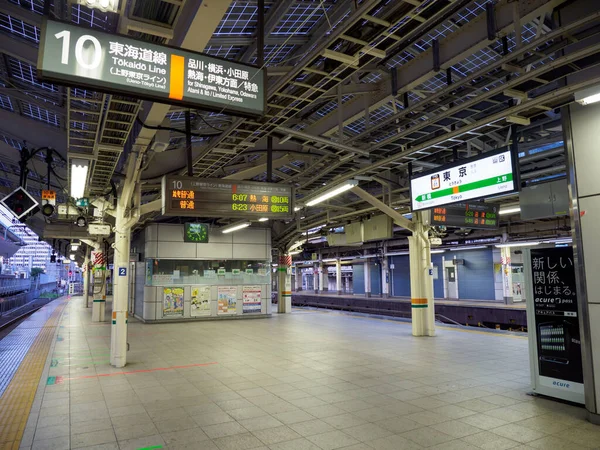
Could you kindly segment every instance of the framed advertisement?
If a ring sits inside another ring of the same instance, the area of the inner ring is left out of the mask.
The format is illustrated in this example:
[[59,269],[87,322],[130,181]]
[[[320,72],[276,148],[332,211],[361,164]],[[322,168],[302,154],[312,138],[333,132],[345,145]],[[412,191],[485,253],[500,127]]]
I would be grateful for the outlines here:
[[184,312],[184,289],[181,287],[163,287],[163,317],[174,316],[183,316]]
[[218,315],[227,315],[236,314],[237,302],[237,286],[218,286]]
[[525,284],[528,288],[527,303],[527,316],[532,383],[534,392],[545,395],[581,404],[585,403],[581,347],[573,251],[571,247],[524,249],[525,273],[526,277]]
[[243,304],[243,314],[254,313],[261,313],[262,301],[261,303],[262,291],[262,287],[259,285],[255,285],[251,286],[243,286],[242,292]]
[[211,286],[191,286],[191,317],[207,316],[211,314]]

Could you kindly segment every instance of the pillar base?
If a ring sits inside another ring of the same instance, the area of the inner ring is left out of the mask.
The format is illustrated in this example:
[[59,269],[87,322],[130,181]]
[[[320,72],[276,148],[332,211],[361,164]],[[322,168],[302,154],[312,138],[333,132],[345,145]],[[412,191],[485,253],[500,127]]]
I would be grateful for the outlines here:
[[105,315],[106,301],[101,299],[94,299],[92,306],[92,322],[105,322]]
[[337,293],[338,295],[342,295],[343,292],[340,290],[338,290]]
[[587,417],[590,422],[595,425],[600,425],[600,415],[595,413],[589,412],[588,410],[588,417]]
[[366,292],[365,295],[366,297],[370,298],[371,296],[371,292]]
[[390,298],[390,297],[389,293],[384,293],[380,296],[383,298]]
[[503,297],[504,303],[508,305],[510,304],[514,304],[514,298],[512,297]]

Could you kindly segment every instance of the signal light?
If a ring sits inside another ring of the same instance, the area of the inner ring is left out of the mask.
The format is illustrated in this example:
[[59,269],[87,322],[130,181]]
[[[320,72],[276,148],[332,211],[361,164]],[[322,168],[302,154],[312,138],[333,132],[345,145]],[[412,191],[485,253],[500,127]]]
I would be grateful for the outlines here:
[[46,204],[42,206],[41,211],[44,216],[49,217],[53,215],[55,210],[55,207],[52,205],[48,203],[46,203]]
[[21,187],[19,187],[10,194],[0,201],[5,207],[7,207],[17,219],[23,219],[36,212],[39,208],[38,203],[26,190]]

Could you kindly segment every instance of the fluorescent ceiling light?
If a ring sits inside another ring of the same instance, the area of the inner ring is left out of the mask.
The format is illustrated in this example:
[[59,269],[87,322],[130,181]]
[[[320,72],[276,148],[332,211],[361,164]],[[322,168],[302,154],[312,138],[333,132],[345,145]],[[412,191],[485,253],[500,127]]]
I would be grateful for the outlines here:
[[269,218],[261,218],[257,220],[260,222],[265,222],[269,220]]
[[521,209],[520,206],[516,206],[514,207],[510,207],[503,209],[501,208],[499,211],[499,215],[504,215],[520,213]]
[[463,247],[451,248],[448,250],[453,251],[474,250],[477,249],[484,249],[488,247],[484,245],[480,245],[482,246],[471,246]]
[[440,254],[445,253],[445,250],[434,250],[429,253],[431,254]]
[[323,259],[322,262],[335,262],[338,260],[334,258],[329,258],[327,259]]
[[239,223],[239,222],[226,227],[221,230],[223,234],[225,234],[240,230],[250,226],[250,222],[243,222]]
[[324,201],[336,196],[348,190],[349,190],[358,185],[358,181],[354,180],[349,180],[342,184],[332,189],[327,191],[323,194],[305,203],[308,206],[313,206]]
[[575,101],[583,106],[595,103],[600,102],[600,86],[592,86],[592,87],[579,91],[575,93]]
[[523,241],[525,242],[514,242],[502,244],[498,244],[494,246],[497,248],[507,248],[518,247],[535,246],[540,244],[540,242],[538,241],[531,241],[527,242]]
[[87,177],[89,169],[89,160],[72,158],[71,161],[71,174],[70,195],[75,199],[81,199],[84,195],[85,189],[87,181]]
[[98,9],[104,12],[111,12],[116,13],[119,9],[119,0],[77,0],[76,2],[77,4],[86,6],[94,9]]
[[298,206],[295,206],[294,208],[294,212],[297,212],[301,210],[302,208]]

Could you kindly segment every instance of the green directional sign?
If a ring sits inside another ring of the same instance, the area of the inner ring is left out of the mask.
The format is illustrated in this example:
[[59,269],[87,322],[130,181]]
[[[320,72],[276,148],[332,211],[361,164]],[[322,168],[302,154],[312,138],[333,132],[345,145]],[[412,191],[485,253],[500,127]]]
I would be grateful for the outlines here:
[[516,165],[512,150],[505,148],[468,159],[460,160],[425,173],[421,173],[411,178],[410,185],[412,211],[434,208],[445,205],[514,192],[518,189]]

